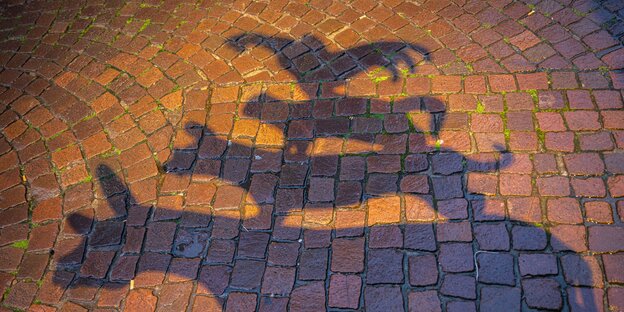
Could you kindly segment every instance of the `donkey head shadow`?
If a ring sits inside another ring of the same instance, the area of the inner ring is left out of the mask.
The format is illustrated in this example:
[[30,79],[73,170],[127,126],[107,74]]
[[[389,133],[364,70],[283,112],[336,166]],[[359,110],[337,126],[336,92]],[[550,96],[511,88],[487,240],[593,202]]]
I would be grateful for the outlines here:
[[[193,260],[207,264],[215,263],[210,249],[218,245],[217,252],[226,253],[223,242],[241,245],[249,233],[259,234],[271,242],[276,227],[293,229],[299,232],[286,239],[297,241],[301,236],[302,224],[286,222],[289,211],[327,213],[337,206],[365,208],[369,199],[400,196],[404,210],[407,197],[415,198],[442,220],[446,219],[436,202],[447,199],[454,200],[481,199],[479,195],[465,195],[461,172],[470,171],[495,172],[512,164],[513,156],[499,163],[498,159],[465,161],[463,155],[443,143],[437,147],[431,142],[421,142],[422,151],[408,150],[409,134],[421,139],[429,133],[437,134],[444,126],[444,104],[436,99],[411,98],[395,98],[394,105],[411,107],[411,111],[428,113],[430,129],[422,129],[412,125],[396,134],[379,134],[381,121],[370,116],[368,111],[318,119],[306,114],[291,120],[292,110],[287,110],[286,119],[264,118],[261,105],[288,105],[267,95],[253,106],[246,105],[240,116],[264,125],[284,135],[297,119],[309,123],[312,130],[303,138],[288,140],[281,146],[264,146],[255,144],[248,138],[238,140],[207,125],[187,124],[184,128],[192,135],[200,134],[200,143],[175,150],[162,169],[169,174],[191,177],[213,175],[208,180],[237,191],[224,206],[216,207],[215,189],[205,188],[206,204],[193,209],[180,209],[157,207],[139,204],[116,172],[108,166],[102,164],[97,170],[97,181],[112,210],[108,219],[97,221],[92,217],[76,213],[66,217],[69,227],[84,235],[84,239],[73,251],[57,254],[57,284],[69,285],[71,279],[61,273],[67,269],[80,272],[81,278],[75,278],[70,287],[83,285],[92,279],[97,286],[107,281],[106,287],[126,287],[130,280],[136,278],[137,287],[161,284],[166,275],[181,275],[183,280],[199,280],[201,286],[216,297],[227,293],[226,286],[214,284],[210,274],[217,274],[206,266],[199,269],[175,271],[169,264],[171,257]],[[241,222],[246,204],[257,207],[247,218],[257,218],[265,207],[276,203],[278,185],[299,190],[309,196],[311,178],[338,177],[337,169],[349,154],[356,156],[385,157],[401,163],[401,167],[392,173],[361,171],[370,178],[357,180],[361,187],[336,203],[321,194],[316,194],[318,203],[303,207],[303,201],[281,211],[269,210],[274,215],[268,229],[250,232]],[[229,43],[242,49],[258,43],[275,51],[282,66],[300,77],[304,77],[284,51],[285,47],[303,44],[311,50],[321,51],[324,45],[312,37],[302,41],[254,36],[236,38]],[[343,55],[365,56],[372,53],[402,57],[411,71],[415,65],[403,51],[408,44],[386,42],[374,44],[372,49],[359,47],[324,56],[331,62]],[[546,244],[547,235],[544,230],[522,220],[511,220],[514,227],[531,230],[545,241],[527,249],[531,253],[550,253],[551,245],[565,251],[566,247],[557,237],[550,237],[550,246]],[[400,231],[422,238],[434,236],[433,222],[403,224],[406,218],[401,216]],[[422,191],[399,191],[397,178],[407,176],[406,172],[425,175]],[[360,147],[352,151],[328,148],[329,152],[310,153],[308,149],[316,144],[318,139],[329,145],[346,142]],[[95,274],[89,256],[99,251],[109,251],[109,267]],[[377,130],[352,133],[355,119],[362,117],[374,123]],[[428,167],[432,157],[453,162],[457,168],[446,171]],[[234,272],[239,264],[253,257],[238,255],[235,260],[222,255],[216,263],[234,263]],[[506,215],[495,215],[483,210],[480,221],[505,221]],[[264,159],[278,159],[278,169],[266,169],[263,165],[253,166]],[[580,300],[590,311],[595,305],[592,294],[582,293]],[[339,74],[342,79],[351,77],[365,69],[357,65]],[[403,246],[409,249],[428,252],[437,251],[435,241],[433,246]],[[458,178],[452,181],[442,179],[431,187],[432,173],[441,177],[452,175]],[[259,291],[259,286],[231,283],[233,288]],[[478,252],[474,257],[479,270],[488,254]],[[392,60],[388,60],[388,68],[396,79],[400,71]],[[507,255],[516,251],[508,245],[496,253]],[[282,185],[285,174],[296,180],[295,184]],[[331,235],[331,226],[311,229]],[[443,194],[459,186],[460,194]],[[480,276],[477,282],[490,283],[487,277]],[[371,183],[371,175],[381,178],[376,184]],[[566,303],[555,303],[553,309],[564,307]],[[514,280],[507,285],[520,287],[519,282]],[[257,258],[266,259],[266,248]],[[495,146],[494,151],[503,152],[505,147]],[[125,264],[128,275],[119,269]],[[579,270],[587,269],[581,260]],[[475,271],[474,263],[466,271]],[[309,98],[316,99],[316,94],[308,94]],[[323,71],[320,63],[315,70]],[[471,220],[467,215],[458,219]],[[288,293],[270,293],[279,296]],[[369,262],[375,257],[368,254]],[[404,111],[398,115],[404,118]]]
[[[313,81],[330,81],[338,79],[345,80],[360,74],[383,74],[393,80],[399,79],[406,73],[414,73],[417,64],[430,62],[430,55],[425,47],[417,43],[408,43],[396,41],[377,41],[370,43],[359,42],[350,48],[344,50],[329,41],[324,41],[313,35],[306,35],[298,41],[288,37],[273,36],[269,37],[252,33],[247,33],[236,36],[230,36],[224,45],[242,55],[246,54],[255,55],[257,51],[269,51],[272,59],[277,61],[277,68],[270,68],[277,70],[284,70],[295,77],[298,82]],[[270,67],[272,62],[268,62]]]

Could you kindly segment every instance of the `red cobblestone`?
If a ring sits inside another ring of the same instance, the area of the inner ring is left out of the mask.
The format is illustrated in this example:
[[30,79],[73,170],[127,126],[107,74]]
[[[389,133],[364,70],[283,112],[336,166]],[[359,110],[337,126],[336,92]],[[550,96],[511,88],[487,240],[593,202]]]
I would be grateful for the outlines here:
[[575,225],[559,225],[551,228],[551,232],[554,237],[556,237],[556,241],[551,238],[551,244],[554,249],[559,251],[562,250],[571,250],[577,252],[581,252],[587,250],[587,239],[584,227]]
[[476,299],[476,283],[474,277],[462,275],[452,274],[447,274],[443,280],[442,285],[440,291],[442,294],[465,299]]
[[400,291],[399,287],[387,286],[374,286],[370,287],[367,287],[364,294],[364,304],[366,304],[368,308],[375,311],[379,311],[387,309],[396,310],[402,309],[403,305],[403,300]]
[[461,91],[462,88],[461,83],[461,77],[445,76],[435,76],[432,80],[432,87],[431,91],[434,93],[452,93]]
[[290,308],[292,309],[304,311],[304,310],[308,310],[312,311],[320,309],[324,309],[326,302],[325,291],[322,282],[313,282],[306,285],[302,285],[294,289],[291,295]]
[[513,75],[490,75],[488,78],[490,85],[490,90],[493,92],[506,92],[513,91],[517,90],[515,80]]
[[329,290],[329,306],[332,307],[357,309],[359,305],[361,288],[362,284],[360,277],[353,275],[335,274],[331,276]]
[[608,281],[614,283],[621,283],[624,279],[623,271],[621,266],[624,266],[624,254],[620,253],[616,254],[603,255],[602,258],[605,268],[605,273]]
[[437,294],[435,291],[424,291],[422,292],[410,292],[408,296],[409,308],[411,310],[436,311],[441,311],[440,306],[441,304]]
[[156,305],[157,297],[153,295],[149,289],[137,289],[129,292],[125,304],[125,309],[129,311],[153,311],[156,309]]
[[587,221],[599,223],[613,223],[612,209],[610,204],[606,202],[598,201],[593,201],[584,203],[585,212]]
[[542,73],[520,74],[516,74],[516,78],[518,82],[519,90],[543,90],[548,89],[549,85],[548,79],[546,73]]
[[624,236],[624,231],[620,228],[616,227],[602,226],[593,226],[588,228],[589,242],[589,246],[592,251],[608,252],[612,252],[621,249],[622,245],[621,237]]

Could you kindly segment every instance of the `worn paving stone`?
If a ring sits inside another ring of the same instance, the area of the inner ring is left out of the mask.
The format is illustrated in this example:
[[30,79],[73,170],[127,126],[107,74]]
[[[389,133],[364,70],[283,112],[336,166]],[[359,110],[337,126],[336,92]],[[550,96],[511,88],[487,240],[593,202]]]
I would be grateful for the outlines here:
[[334,274],[330,280],[329,297],[328,301],[330,307],[345,308],[357,309],[359,305],[362,282],[359,276],[353,275]]
[[624,196],[623,25],[623,8],[618,1],[531,2],[383,1],[285,2],[281,1],[105,3],[36,2],[19,0],[0,3],[0,208],[0,309],[41,310],[254,310],[265,311],[338,309],[448,311],[540,309],[603,310],[621,307]]
[[521,311],[521,290],[518,288],[505,287],[493,286],[488,286],[481,289],[481,296],[485,299],[481,301],[481,311],[495,311],[499,309],[504,306],[510,311]]
[[537,278],[535,279],[526,279],[522,281],[522,286],[527,305],[532,308],[545,309],[561,309],[562,300],[560,286],[558,282],[552,279],[545,279]]

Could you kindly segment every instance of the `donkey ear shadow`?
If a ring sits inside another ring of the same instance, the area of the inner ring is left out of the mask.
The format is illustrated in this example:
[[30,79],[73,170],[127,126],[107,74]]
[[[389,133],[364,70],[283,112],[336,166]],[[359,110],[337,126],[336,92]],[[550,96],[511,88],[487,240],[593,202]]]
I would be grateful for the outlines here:
[[[175,147],[164,162],[159,165],[159,170],[164,173],[172,172],[189,169],[197,153],[197,146],[192,145],[185,147]],[[191,121],[185,124],[182,128],[174,130],[177,131],[173,140],[178,140],[182,137],[187,136],[193,137],[200,140],[202,136],[206,135],[209,130],[206,125]],[[199,135],[199,138],[195,137]]]
[[499,143],[495,143],[493,146],[493,150],[494,148],[495,152],[499,152],[498,153],[508,152],[507,147]]
[[511,166],[514,162],[514,156],[512,153],[508,153],[509,151],[506,146],[503,145],[499,143],[495,143],[493,146],[493,151],[494,149],[495,153],[503,154],[503,153],[509,157],[498,157],[498,170],[500,170]]
[[109,198],[114,195],[126,192],[127,190],[123,182],[115,172],[112,168],[103,164],[98,166],[96,170],[97,180],[102,194],[100,194],[106,198]]
[[194,121],[189,121],[191,122],[187,122],[184,126],[184,128],[186,131],[190,131],[188,130],[191,129],[201,128],[205,126],[201,124]]
[[103,164],[102,164],[97,167],[96,172],[97,178],[100,179],[112,176],[115,176],[115,173],[113,169],[107,165]]
[[67,217],[67,221],[69,225],[72,229],[80,229],[84,228],[92,223],[93,219],[92,217],[88,217],[79,213],[73,213]]

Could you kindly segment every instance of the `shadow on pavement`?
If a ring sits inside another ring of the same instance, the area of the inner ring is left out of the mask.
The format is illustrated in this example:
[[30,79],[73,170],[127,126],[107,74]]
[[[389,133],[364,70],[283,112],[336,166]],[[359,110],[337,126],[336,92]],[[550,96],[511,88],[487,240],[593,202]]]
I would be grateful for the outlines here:
[[[259,101],[246,104],[240,118],[283,137],[282,144],[262,144],[249,138],[237,139],[206,124],[186,124],[185,130],[201,138],[197,145],[175,150],[163,168],[167,175],[190,176],[196,189],[188,189],[185,208],[176,196],[170,196],[171,201],[153,206],[138,203],[118,174],[105,164],[97,168],[97,182],[110,207],[108,217],[102,220],[76,212],[66,217],[71,233],[83,236],[56,250],[56,285],[67,288],[93,287],[126,288],[132,279],[135,287],[155,286],[167,281],[198,280],[198,292],[222,297],[231,290],[250,291],[272,296],[288,296],[294,289],[295,271],[268,272],[276,267],[300,265],[298,261],[267,259],[267,243],[273,242],[301,250],[301,241],[306,245],[300,256],[309,251],[308,242],[325,239],[333,253],[339,252],[338,238],[364,244],[363,233],[370,245],[374,235],[387,235],[398,231],[405,239],[385,249],[369,249],[341,269],[357,273],[372,265],[385,265],[404,256],[399,251],[407,250],[431,257],[444,274],[435,273],[433,278],[410,285],[436,287],[443,295],[473,300],[481,290],[480,307],[520,301],[527,282],[544,292],[529,294],[525,289],[524,296],[550,296],[548,310],[569,307],[562,299],[578,303],[583,311],[598,310],[591,288],[561,288],[560,262],[569,262],[581,272],[582,281],[566,278],[570,285],[589,286],[595,283],[588,264],[565,244],[566,238],[553,236],[542,227],[508,215],[504,207],[487,200],[487,196],[469,194],[463,181],[469,172],[494,173],[513,164],[514,156],[499,145],[484,157],[470,158],[438,141],[437,134],[445,125],[445,104],[434,98],[407,97],[394,100],[393,107],[406,107],[403,113],[374,115],[368,110],[323,118],[314,118],[302,108],[269,96]],[[371,45],[395,78],[402,72],[394,61],[401,58],[412,71],[416,65],[405,51],[409,48],[424,52],[422,48],[401,43],[384,42]],[[279,56],[281,66],[295,72],[297,67],[282,53],[285,48],[303,43],[281,38],[263,38],[247,41],[239,37],[233,41],[243,50],[253,44],[260,44]],[[360,225],[326,225],[336,220],[335,211],[347,207],[364,214],[367,222]],[[364,284],[405,284],[402,264],[400,272],[367,273]],[[396,133],[381,133],[380,124],[389,118],[396,118],[396,123],[408,127]],[[450,228],[467,227],[470,237],[445,241],[444,230],[455,231]],[[429,129],[408,122],[405,112],[427,114]],[[339,99],[348,107],[369,104],[365,98]],[[267,273],[278,277],[280,287],[265,287]],[[344,54],[360,55],[361,46],[327,57],[333,60]],[[367,70],[359,66],[340,75],[342,80]],[[518,200],[518,209],[528,213],[535,202]],[[370,123],[371,131],[353,132],[356,122]],[[303,135],[288,141],[290,130],[300,126]],[[359,171],[358,176],[342,180],[340,171]],[[372,310],[394,308],[377,306],[364,298],[363,305]],[[334,269],[333,258],[326,253],[319,256]],[[326,309],[325,300],[316,307],[303,307],[311,310]],[[290,308],[301,308],[301,302],[291,299]],[[315,46],[323,46],[319,39],[305,38]],[[471,228],[477,237],[479,252],[473,252],[475,244]],[[229,276],[225,284],[216,282],[219,276]],[[515,261],[519,261],[520,275],[513,271]]]

